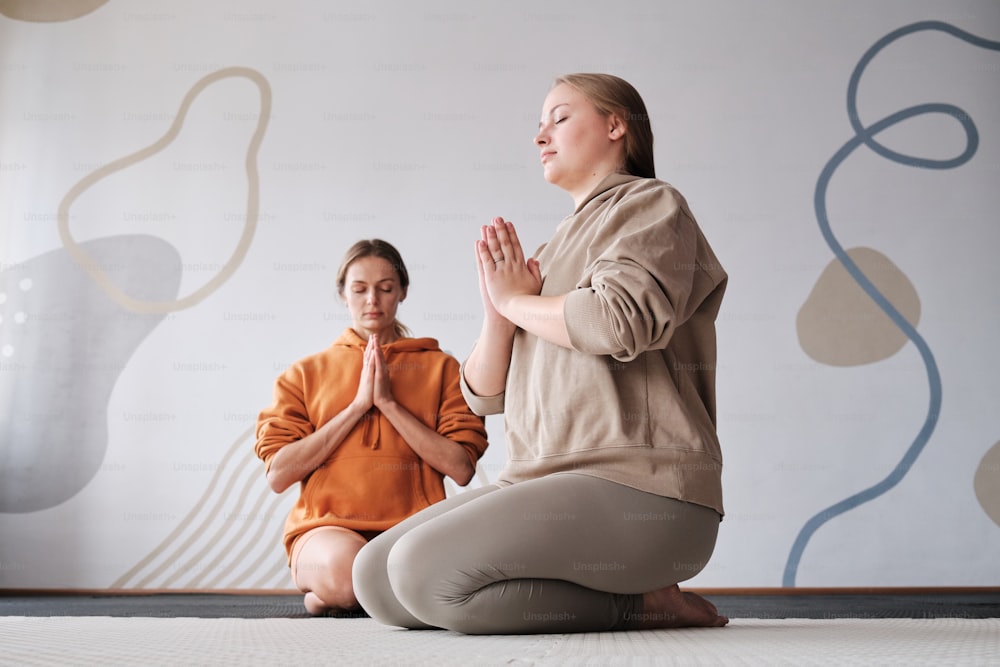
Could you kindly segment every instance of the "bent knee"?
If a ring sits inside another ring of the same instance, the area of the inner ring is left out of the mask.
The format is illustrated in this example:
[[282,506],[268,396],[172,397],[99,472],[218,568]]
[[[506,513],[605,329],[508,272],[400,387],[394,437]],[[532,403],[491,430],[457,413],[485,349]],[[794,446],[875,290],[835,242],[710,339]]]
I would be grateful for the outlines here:
[[452,619],[456,609],[468,596],[468,592],[456,578],[460,573],[442,571],[440,559],[434,553],[433,547],[420,538],[418,530],[406,535],[395,544],[387,556],[386,569],[392,591],[401,604],[416,618],[430,626],[452,629]]
[[386,559],[386,575],[393,591],[401,602],[406,605],[409,598],[422,595],[423,590],[422,585],[427,583],[426,578],[430,573],[425,571],[420,565],[422,557],[418,544],[411,539],[412,532],[399,539],[389,552]]
[[386,556],[381,549],[374,547],[370,543],[359,551],[353,562],[351,575],[354,591],[361,606],[371,613],[370,608],[377,606],[378,592],[387,584],[385,571],[386,563]]

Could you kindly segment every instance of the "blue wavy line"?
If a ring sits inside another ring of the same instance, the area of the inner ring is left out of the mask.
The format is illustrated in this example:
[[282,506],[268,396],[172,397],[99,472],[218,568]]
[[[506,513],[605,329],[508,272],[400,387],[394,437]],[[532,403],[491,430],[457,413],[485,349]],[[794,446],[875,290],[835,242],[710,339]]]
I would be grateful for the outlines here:
[[[826,211],[826,194],[829,183],[837,168],[862,144],[886,159],[905,165],[929,169],[947,169],[959,166],[971,159],[978,148],[979,133],[971,118],[960,108],[950,104],[932,103],[917,105],[892,114],[866,128],[862,124],[857,109],[857,90],[863,71],[881,50],[898,39],[919,31],[932,30],[944,32],[978,47],[1000,51],[1000,42],[984,39],[940,21],[923,21],[904,26],[882,37],[865,52],[851,75],[847,93],[847,112],[856,135],[836,152],[822,170],[818,179],[814,199],[815,213],[822,235],[834,254],[857,283],[915,345],[925,364],[930,391],[928,411],[923,426],[895,468],[880,482],[830,506],[809,519],[801,529],[790,551],[783,577],[783,586],[794,587],[800,559],[812,535],[826,522],[887,492],[903,479],[931,437],[939,418],[942,392],[941,380],[935,359],[928,345],[916,330],[875,286],[845,251],[833,234]],[[932,159],[912,156],[893,151],[875,140],[875,135],[896,124],[920,115],[934,113],[947,115],[959,121],[966,133],[967,145],[961,155],[948,159]]]

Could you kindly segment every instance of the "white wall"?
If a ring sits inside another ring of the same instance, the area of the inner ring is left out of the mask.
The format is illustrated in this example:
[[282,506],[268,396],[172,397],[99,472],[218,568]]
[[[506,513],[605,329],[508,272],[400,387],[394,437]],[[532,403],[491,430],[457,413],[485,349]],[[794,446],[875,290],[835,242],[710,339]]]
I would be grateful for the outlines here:
[[[644,96],[654,121],[658,174],[684,192],[731,277],[720,321],[719,414],[727,511],[714,560],[692,583],[701,586],[980,586],[1000,584],[1000,451],[997,263],[1000,157],[1000,5],[990,0],[848,2],[515,2],[483,8],[464,2],[318,2],[91,0],[67,18],[56,3],[0,1],[0,495],[0,588],[290,588],[277,536],[294,492],[270,495],[252,450],[254,420],[285,364],[324,347],[349,323],[332,286],[342,252],[358,238],[380,236],[400,247],[413,282],[400,318],[462,359],[478,332],[480,312],[472,253],[478,226],[497,214],[513,219],[529,249],[544,241],[571,207],[567,195],[543,182],[532,142],[542,99],[554,74],[604,70],[630,79]],[[861,146],[835,168],[824,200],[833,236],[915,326],[925,354],[860,291],[822,235],[813,198],[824,167],[855,135],[846,101],[849,78],[866,51],[897,28],[931,19],[994,42],[975,44],[942,30],[919,30],[887,45],[868,65],[858,89],[857,117],[863,127],[916,104],[946,103],[954,112],[919,115],[877,134],[876,140],[907,156],[947,160],[966,151],[965,119],[979,129],[975,154],[948,170],[904,166]],[[809,519],[886,478],[910,450],[896,485],[819,524],[790,562],[794,542]],[[501,419],[490,417],[491,445],[475,485],[496,477],[505,456]],[[185,102],[191,103],[175,136],[167,133]],[[940,387],[941,411],[928,419],[930,401]],[[248,153],[260,185],[248,188]],[[930,358],[940,372],[940,385],[927,375]]]

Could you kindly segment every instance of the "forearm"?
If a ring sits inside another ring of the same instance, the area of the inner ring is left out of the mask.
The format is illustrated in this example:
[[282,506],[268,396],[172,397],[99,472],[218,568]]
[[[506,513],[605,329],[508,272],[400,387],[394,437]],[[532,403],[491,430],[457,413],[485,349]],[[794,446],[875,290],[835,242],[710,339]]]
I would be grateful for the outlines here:
[[300,481],[323,464],[338,447],[366,412],[353,403],[314,432],[281,448],[274,456],[267,472],[268,483],[276,493],[281,493],[294,484]]
[[548,342],[573,350],[566,325],[564,315],[564,306],[567,295],[553,296],[545,296],[521,294],[510,297],[504,305],[501,312],[510,322]]
[[464,377],[467,385],[478,396],[495,396],[504,390],[513,347],[513,340],[516,326],[505,319],[499,322],[485,322],[478,339],[464,366]]
[[438,472],[451,478],[464,487],[473,477],[475,470],[465,449],[459,444],[441,435],[427,426],[398,402],[393,401],[378,407],[403,439],[419,457]]

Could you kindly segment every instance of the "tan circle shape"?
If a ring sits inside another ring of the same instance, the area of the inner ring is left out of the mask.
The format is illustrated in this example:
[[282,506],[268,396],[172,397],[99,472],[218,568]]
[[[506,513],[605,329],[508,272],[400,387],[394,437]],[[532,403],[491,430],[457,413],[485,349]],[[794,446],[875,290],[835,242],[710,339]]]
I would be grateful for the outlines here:
[[[193,86],[184,97],[172,125],[160,139],[143,149],[105,165],[90,173],[74,185],[64,197],[58,208],[57,220],[61,241],[77,263],[122,307],[136,313],[165,313],[191,307],[210,295],[229,279],[239,266],[249,249],[259,217],[259,175],[257,165],[257,156],[271,112],[271,90],[267,79],[256,70],[242,67],[229,67],[206,75]],[[260,109],[257,126],[249,143],[246,158],[246,168],[248,187],[245,222],[243,232],[230,258],[215,276],[189,295],[174,300],[157,302],[134,299],[121,290],[96,263],[80,247],[69,231],[69,211],[74,201],[89,188],[108,176],[148,158],[163,150],[178,136],[189,109],[197,95],[210,85],[220,80],[233,77],[242,77],[251,80],[260,89]]]
[[982,459],[976,471],[974,478],[974,490],[980,505],[993,522],[1000,526],[1000,441],[989,449]]
[[[856,366],[884,360],[898,352],[908,341],[907,336],[867,294],[838,260],[834,260],[823,271],[798,314],[796,324],[799,342],[803,350],[816,361],[833,366]],[[845,252],[893,306],[915,327],[920,316],[920,299],[912,283],[895,264],[884,255],[871,248],[857,247]]]
[[0,0],[0,14],[12,19],[30,22],[57,22],[73,20],[89,14],[104,5],[109,0]]

